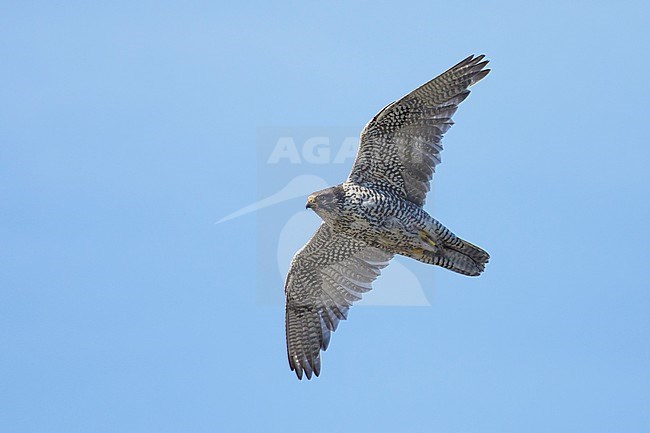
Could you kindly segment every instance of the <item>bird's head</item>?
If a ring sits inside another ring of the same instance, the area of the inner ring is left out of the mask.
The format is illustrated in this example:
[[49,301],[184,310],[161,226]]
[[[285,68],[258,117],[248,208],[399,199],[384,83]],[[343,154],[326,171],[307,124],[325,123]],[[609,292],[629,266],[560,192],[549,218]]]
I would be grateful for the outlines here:
[[332,222],[340,213],[344,198],[344,192],[340,186],[336,186],[321,190],[313,193],[307,198],[306,209],[311,209],[319,215],[325,222]]

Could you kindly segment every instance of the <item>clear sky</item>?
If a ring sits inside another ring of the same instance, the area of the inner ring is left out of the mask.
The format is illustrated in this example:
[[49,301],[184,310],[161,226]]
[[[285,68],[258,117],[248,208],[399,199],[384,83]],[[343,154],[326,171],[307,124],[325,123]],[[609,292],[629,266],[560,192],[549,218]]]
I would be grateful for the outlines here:
[[[313,3],[174,1],[57,2],[1,1],[0,10],[0,433],[133,433],[399,431],[428,432],[649,432],[650,428],[650,288],[648,281],[650,170],[648,55],[650,9],[645,1],[615,2],[344,2],[331,7]],[[347,136],[354,136],[379,109],[472,53],[488,55],[492,71],[474,90],[456,114],[426,209],[457,233],[490,251],[492,259],[482,277],[470,278],[403,259],[390,266],[368,300],[381,305],[354,307],[324,354],[321,378],[299,382],[288,367],[285,352],[281,270],[287,254],[305,241],[319,220],[304,210],[305,193],[300,189],[263,209],[216,224],[221,218],[270,196],[301,174],[300,187],[342,181],[352,161],[334,161]],[[269,146],[288,136],[301,152],[310,137],[329,138],[315,147],[332,151],[322,162],[300,153],[300,163],[269,164]],[[410,300],[401,306],[393,294],[402,285]]]

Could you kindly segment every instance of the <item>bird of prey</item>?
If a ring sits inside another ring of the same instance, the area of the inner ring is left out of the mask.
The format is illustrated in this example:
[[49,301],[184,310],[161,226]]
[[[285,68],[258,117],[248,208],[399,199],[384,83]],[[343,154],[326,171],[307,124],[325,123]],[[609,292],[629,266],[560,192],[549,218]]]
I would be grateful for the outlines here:
[[363,129],[355,162],[348,177],[343,183],[311,194],[307,200],[306,207],[313,210],[323,221],[313,236],[293,257],[285,284],[286,306],[286,339],[289,365],[299,379],[320,375],[320,352],[327,349],[331,333],[336,330],[340,320],[345,320],[350,306],[371,288],[371,284],[396,253],[428,264],[437,265],[464,275],[478,276],[483,270],[490,257],[484,250],[458,237],[422,209],[436,165],[441,162],[441,138],[453,123],[451,118],[460,104],[470,93],[468,88],[486,76],[489,71],[484,55],[472,55],[398,100],[384,107]]

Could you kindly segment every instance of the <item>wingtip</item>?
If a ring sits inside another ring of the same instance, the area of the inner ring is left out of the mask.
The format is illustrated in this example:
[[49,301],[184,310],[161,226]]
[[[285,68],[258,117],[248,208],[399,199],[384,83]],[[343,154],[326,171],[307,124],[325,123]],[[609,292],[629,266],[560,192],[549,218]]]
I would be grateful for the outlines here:
[[302,363],[299,359],[290,360],[290,369],[295,373],[298,380],[302,380],[305,378],[310,381],[314,374],[317,378],[320,374],[320,356],[312,362],[303,358]]
[[461,68],[471,64],[474,60],[475,56],[472,54],[462,60],[450,68],[449,69],[449,70],[453,70],[459,68]]
[[[476,70],[478,72],[489,63],[489,60],[485,60],[485,54],[476,55],[472,54],[459,62],[453,66],[446,72],[453,71],[461,70],[470,71]],[[484,74],[481,78],[485,76]]]
[[478,71],[472,76],[471,80],[470,85],[474,85],[475,84],[487,76],[491,70],[492,69],[484,69]]
[[299,367],[294,370],[298,379],[302,381],[304,377],[307,380],[311,380],[313,374],[315,374],[315,376],[319,376],[320,371],[316,372],[315,370],[312,374],[312,371],[310,370]]
[[486,63],[490,61],[487,58],[486,60],[486,55],[484,54],[480,54],[478,55],[472,55],[472,63],[475,64],[476,64],[484,60],[486,62]]
[[290,369],[295,373],[298,380],[303,380],[304,377],[308,380],[311,380],[313,376],[318,377],[321,371],[320,357],[311,364],[308,360],[304,363],[299,362],[297,363],[290,363]]

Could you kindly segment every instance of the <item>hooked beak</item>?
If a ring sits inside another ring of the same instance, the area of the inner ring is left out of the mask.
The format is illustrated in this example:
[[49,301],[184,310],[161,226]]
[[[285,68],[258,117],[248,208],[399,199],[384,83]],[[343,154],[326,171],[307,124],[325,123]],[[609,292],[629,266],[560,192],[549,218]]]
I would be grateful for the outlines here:
[[308,209],[313,209],[316,205],[315,201],[315,197],[312,195],[310,195],[307,200],[307,202],[305,208]]

